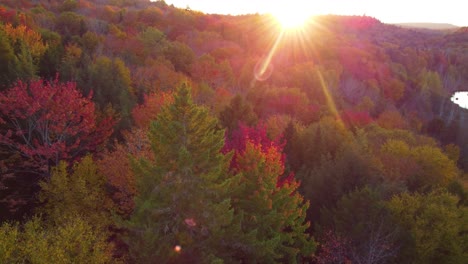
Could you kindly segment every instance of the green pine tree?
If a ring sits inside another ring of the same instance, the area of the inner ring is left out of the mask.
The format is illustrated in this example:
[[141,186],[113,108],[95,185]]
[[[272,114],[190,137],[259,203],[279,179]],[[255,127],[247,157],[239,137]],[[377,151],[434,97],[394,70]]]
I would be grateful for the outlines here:
[[311,226],[306,220],[306,214],[309,204],[297,191],[299,183],[293,179],[292,175],[278,182],[278,178],[284,174],[284,165],[282,159],[282,154],[274,145],[263,151],[261,145],[248,142],[245,151],[237,154],[238,170],[241,174],[241,180],[243,184],[239,186],[239,192],[234,196],[233,203],[236,213],[242,214],[242,232],[254,236],[255,240],[245,248],[242,258],[243,262],[248,263],[302,263],[305,257],[311,256],[315,249],[315,243],[306,230]]
[[138,263],[178,263],[186,261],[193,263],[219,263],[230,259],[235,250],[231,250],[237,240],[236,236],[241,236],[239,229],[235,229],[235,220],[229,197],[237,178],[227,176],[229,157],[223,155],[220,151],[224,143],[224,131],[218,129],[217,120],[211,116],[206,108],[195,105],[192,101],[189,88],[185,84],[177,89],[174,103],[163,107],[151,127],[149,136],[151,141],[155,159],[153,163],[145,159],[133,162],[137,182],[138,194],[135,200],[135,209],[133,215],[124,224],[128,229],[128,239],[131,257]]
[[256,124],[258,119],[251,106],[242,96],[238,94],[231,99],[230,104],[221,111],[220,116],[220,121],[223,126],[227,129],[228,133],[230,133],[238,128],[240,122],[248,126],[252,126]]

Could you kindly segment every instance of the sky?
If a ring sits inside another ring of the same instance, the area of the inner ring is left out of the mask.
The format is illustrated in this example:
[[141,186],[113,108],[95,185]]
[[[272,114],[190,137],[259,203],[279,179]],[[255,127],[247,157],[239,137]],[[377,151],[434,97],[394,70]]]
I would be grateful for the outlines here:
[[436,23],[447,23],[459,26],[468,26],[468,18],[465,0],[359,0],[265,0],[164,0],[167,4],[182,8],[190,7],[192,10],[196,10],[211,14],[228,14],[235,15],[244,14],[277,12],[280,10],[293,10],[298,7],[300,11],[308,10],[311,15],[324,14],[355,15],[365,15],[374,17],[385,23],[427,22]]

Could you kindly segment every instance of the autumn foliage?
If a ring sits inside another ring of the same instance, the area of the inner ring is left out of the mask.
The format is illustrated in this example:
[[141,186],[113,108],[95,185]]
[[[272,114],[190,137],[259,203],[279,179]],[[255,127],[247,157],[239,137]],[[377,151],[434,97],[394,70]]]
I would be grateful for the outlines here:
[[10,24],[6,24],[3,28],[7,36],[11,39],[12,43],[16,43],[22,41],[27,47],[33,58],[37,60],[47,49],[48,47],[45,43],[44,45],[41,35],[37,32],[36,32],[24,25],[19,25],[15,27]]
[[104,151],[97,162],[100,173],[106,176],[109,194],[115,205],[116,212],[123,215],[128,215],[134,210],[134,198],[137,193],[135,176],[133,172],[130,159],[130,155],[137,159],[144,158],[150,160],[154,159],[149,140],[147,131],[140,129],[132,129],[134,130],[124,133],[125,143],[116,143],[113,149]]
[[134,120],[136,126],[142,129],[148,129],[150,125],[151,121],[155,120],[156,117],[160,109],[163,105],[168,104],[173,102],[173,97],[171,92],[164,92],[156,93],[157,92],[146,95],[145,94],[144,103],[135,107],[132,111],[132,116]]
[[[261,146],[261,151],[266,152],[271,147],[276,147],[280,153],[284,146],[284,144],[281,139],[281,136],[273,140],[270,139],[267,134],[266,125],[260,124],[256,127],[250,127],[245,125],[241,123],[238,129],[233,131],[230,137],[226,139],[225,145],[222,151],[225,153],[227,153],[233,149],[236,153],[242,153],[245,149],[248,142]],[[234,158],[231,164],[231,168],[237,169],[237,164]]]
[[[118,263],[120,255],[129,263],[465,263],[468,248],[466,227],[468,150],[468,111],[451,102],[449,94],[466,88],[468,81],[468,29],[438,30],[418,30],[387,24],[368,16],[319,15],[295,32],[281,32],[267,13],[236,16],[209,14],[152,0],[0,0],[0,263]],[[262,66],[267,62],[266,74],[260,74]],[[111,244],[117,241],[114,256]]]
[[[304,257],[309,256],[315,249],[315,242],[306,231],[311,224],[305,219],[309,203],[298,191],[300,183],[294,179],[294,174],[290,173],[287,177],[283,177],[285,168],[283,155],[278,146],[271,142],[267,145],[262,145],[261,140],[244,137],[245,141],[242,150],[235,150],[235,168],[232,163],[230,168],[241,175],[240,188],[241,197],[233,196],[233,206],[245,218],[241,225],[246,232],[254,230],[256,234],[257,252],[248,256],[250,260],[260,263],[291,262],[300,256]],[[260,131],[259,135],[265,133]]]
[[112,132],[113,119],[109,117],[100,118],[96,112],[91,97],[84,97],[76,88],[76,84],[71,82],[61,83],[56,79],[50,82],[39,79],[28,83],[19,81],[7,91],[0,94],[0,124],[2,124],[0,135],[0,145],[7,148],[13,154],[17,154],[32,167],[43,173],[48,173],[50,166],[57,165],[61,160],[68,161],[75,160],[89,152],[93,152],[106,141]]
[[285,174],[285,155],[283,151],[285,143],[281,135],[272,141],[267,134],[266,125],[260,124],[256,127],[250,127],[240,124],[240,128],[233,132],[230,138],[226,140],[225,145],[222,150],[224,154],[234,150],[234,155],[231,162],[230,168],[235,171],[241,171],[246,168],[241,168],[238,160],[243,154],[249,144],[258,149],[262,154],[270,157],[272,162],[279,162],[280,171],[279,172],[277,181],[277,185],[281,186],[286,183],[292,183],[294,180],[294,173],[292,172]]

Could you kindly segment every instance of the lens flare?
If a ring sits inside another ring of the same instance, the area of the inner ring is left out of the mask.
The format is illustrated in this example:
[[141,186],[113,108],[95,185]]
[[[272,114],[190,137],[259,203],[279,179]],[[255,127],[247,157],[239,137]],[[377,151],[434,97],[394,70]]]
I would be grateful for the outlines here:
[[195,227],[197,225],[195,220],[192,218],[188,218],[184,220],[185,224],[189,226],[190,227]]
[[258,62],[257,63],[254,70],[254,73],[256,80],[262,81],[266,80],[270,77],[273,72],[274,67],[273,69],[272,59],[277,50],[278,46],[282,39],[285,31],[281,31],[281,32],[276,39],[275,43],[274,44],[268,53],[267,56],[262,59]]
[[256,63],[254,71],[255,79],[259,81],[264,81],[266,80],[272,75],[274,68],[273,64],[271,63],[271,59],[267,59],[269,58],[267,57],[261,59]]
[[174,248],[174,251],[178,253],[180,253],[182,248],[181,247],[180,245],[176,245]]

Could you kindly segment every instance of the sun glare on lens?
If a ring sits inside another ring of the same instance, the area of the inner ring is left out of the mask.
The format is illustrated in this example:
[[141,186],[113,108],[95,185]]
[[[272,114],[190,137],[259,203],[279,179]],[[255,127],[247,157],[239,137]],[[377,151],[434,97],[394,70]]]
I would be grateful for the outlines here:
[[302,6],[296,1],[291,1],[288,5],[282,6],[275,6],[271,13],[284,29],[297,29],[302,27],[311,17],[310,7],[306,7]]

